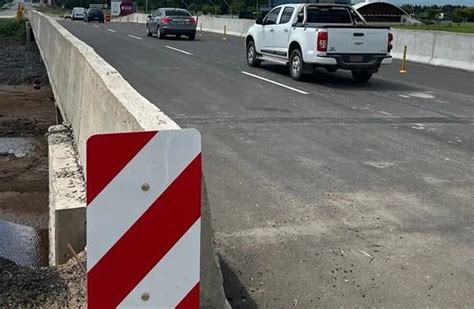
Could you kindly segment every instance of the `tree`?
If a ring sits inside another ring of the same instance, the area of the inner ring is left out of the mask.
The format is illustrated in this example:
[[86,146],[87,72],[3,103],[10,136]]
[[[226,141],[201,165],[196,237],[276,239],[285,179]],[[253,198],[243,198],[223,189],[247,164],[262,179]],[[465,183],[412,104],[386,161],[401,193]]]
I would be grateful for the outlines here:
[[455,18],[460,21],[465,22],[467,22],[468,18],[470,17],[471,13],[469,8],[459,8],[454,11],[454,18]]

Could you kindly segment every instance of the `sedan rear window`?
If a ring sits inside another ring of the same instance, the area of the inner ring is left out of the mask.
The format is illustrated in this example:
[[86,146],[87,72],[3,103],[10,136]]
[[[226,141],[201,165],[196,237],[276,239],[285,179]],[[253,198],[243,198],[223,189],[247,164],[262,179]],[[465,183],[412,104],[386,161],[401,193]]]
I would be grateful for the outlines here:
[[166,16],[191,16],[189,12],[182,10],[166,10],[165,13]]
[[314,8],[309,7],[307,11],[307,23],[311,23],[334,24],[352,24],[352,20],[348,11],[344,8],[320,8],[312,7]]
[[102,12],[102,10],[96,8],[93,8],[89,9],[88,13],[91,14],[101,14]]

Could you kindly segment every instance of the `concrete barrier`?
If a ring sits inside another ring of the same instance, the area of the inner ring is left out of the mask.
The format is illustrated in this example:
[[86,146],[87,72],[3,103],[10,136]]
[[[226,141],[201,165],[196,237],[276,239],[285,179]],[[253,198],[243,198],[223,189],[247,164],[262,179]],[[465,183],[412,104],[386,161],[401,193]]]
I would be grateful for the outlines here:
[[[392,29],[394,36],[394,49],[392,53],[394,58],[401,59],[403,55],[403,50],[404,46],[408,46],[408,60],[415,62],[438,66],[449,67],[471,71],[474,71],[474,35],[470,34],[459,34],[446,32],[418,30]],[[245,36],[249,28],[254,24],[254,20],[244,19],[235,19],[215,17],[204,15],[198,17],[198,29],[202,26],[202,30],[207,32],[224,33],[224,25],[228,35],[239,36]],[[146,23],[147,15],[135,13],[125,17],[118,18],[112,21],[119,22],[129,22]]]
[[449,67],[471,71],[474,71],[474,35],[470,34],[463,34],[435,31],[416,30],[392,29],[394,36],[394,49],[392,53],[395,58],[402,59],[404,45],[408,47],[407,58],[410,61],[438,66]]
[[[86,141],[92,134],[113,132],[151,130],[179,129],[178,125],[157,107],[142,96],[110,65],[104,60],[89,46],[75,37],[63,27],[54,19],[36,11],[29,11],[29,18],[40,52],[47,70],[51,86],[55,96],[57,106],[66,122],[70,123],[74,137],[74,141],[78,151],[79,163],[84,168],[86,164]],[[223,289],[223,281],[214,247],[214,233],[208,204],[203,202],[201,247],[201,306],[205,308],[224,308],[228,306]],[[77,238],[77,242],[71,240],[71,244],[80,243],[80,239],[84,237],[84,232],[79,229],[64,229],[55,233],[54,238],[58,235],[70,240]],[[59,200],[50,201],[53,212],[60,211]],[[75,218],[73,220],[84,220],[84,222],[73,222],[82,227],[86,219]],[[65,242],[56,239],[56,244]],[[84,249],[75,247],[76,251]]]
[[73,256],[67,246],[69,244],[76,250],[80,251],[86,244],[86,230],[85,185],[81,170],[77,160],[76,153],[71,135],[70,129],[62,125],[49,127],[48,134],[49,181],[49,264],[53,266],[65,263]]
[[224,26],[226,26],[226,32],[228,35],[239,36],[245,36],[249,28],[254,24],[254,20],[242,19],[238,19],[220,18],[207,16],[199,16],[198,21],[198,27],[202,26],[203,31],[218,33],[224,33]]

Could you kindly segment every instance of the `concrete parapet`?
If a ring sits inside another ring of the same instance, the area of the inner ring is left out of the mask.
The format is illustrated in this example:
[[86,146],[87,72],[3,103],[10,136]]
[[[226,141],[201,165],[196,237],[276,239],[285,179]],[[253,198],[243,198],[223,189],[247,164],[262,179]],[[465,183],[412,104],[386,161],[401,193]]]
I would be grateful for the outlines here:
[[[55,96],[57,106],[64,120],[71,125],[74,140],[78,153],[78,164],[82,167],[86,167],[86,141],[92,134],[131,131],[179,129],[181,128],[156,106],[138,93],[113,67],[104,60],[89,46],[71,34],[54,19],[36,11],[29,11],[29,19],[43,60],[47,70],[51,86]],[[74,178],[53,176],[50,182],[51,191],[50,195],[51,213],[50,221],[52,246],[56,248],[49,259],[55,263],[60,263],[64,255],[63,244],[70,243],[78,252],[84,248],[85,230],[85,213],[84,202],[77,201],[75,192],[69,192],[68,186],[71,180],[73,187],[80,184],[75,182]],[[203,202],[201,249],[201,308],[228,308],[223,289],[223,280],[214,249],[214,232],[208,203]],[[66,168],[64,159],[56,160],[65,156],[65,148],[51,142],[50,152],[52,176],[57,169]],[[67,234],[72,231],[82,237],[62,237],[63,233]],[[128,22],[140,22],[141,18],[130,16]]]
[[51,127],[48,132],[49,185],[49,264],[55,266],[67,262],[72,256],[70,251],[67,245],[70,244],[74,250],[78,252],[82,251],[86,243],[85,233],[86,229],[86,218],[85,185],[81,170],[77,160],[77,156],[73,144],[71,133],[65,126],[60,125]]

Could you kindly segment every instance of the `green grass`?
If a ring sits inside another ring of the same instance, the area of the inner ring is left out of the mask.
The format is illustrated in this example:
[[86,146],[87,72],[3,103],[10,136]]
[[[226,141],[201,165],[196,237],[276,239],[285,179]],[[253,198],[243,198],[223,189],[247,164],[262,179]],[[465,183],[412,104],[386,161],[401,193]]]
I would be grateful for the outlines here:
[[24,43],[26,38],[26,25],[25,27],[26,18],[19,21],[15,18],[0,18],[0,39],[15,41]]
[[401,25],[397,25],[393,26],[394,28],[409,29],[425,30],[438,31],[443,31],[459,33],[463,33],[474,34],[474,23],[454,23],[444,22],[442,23],[430,25],[418,25],[420,26],[413,25],[407,26]]
[[54,6],[46,6],[42,7],[38,7],[34,9],[43,13],[51,15],[55,15],[64,16],[64,13],[72,11],[69,9],[65,9],[60,7]]

